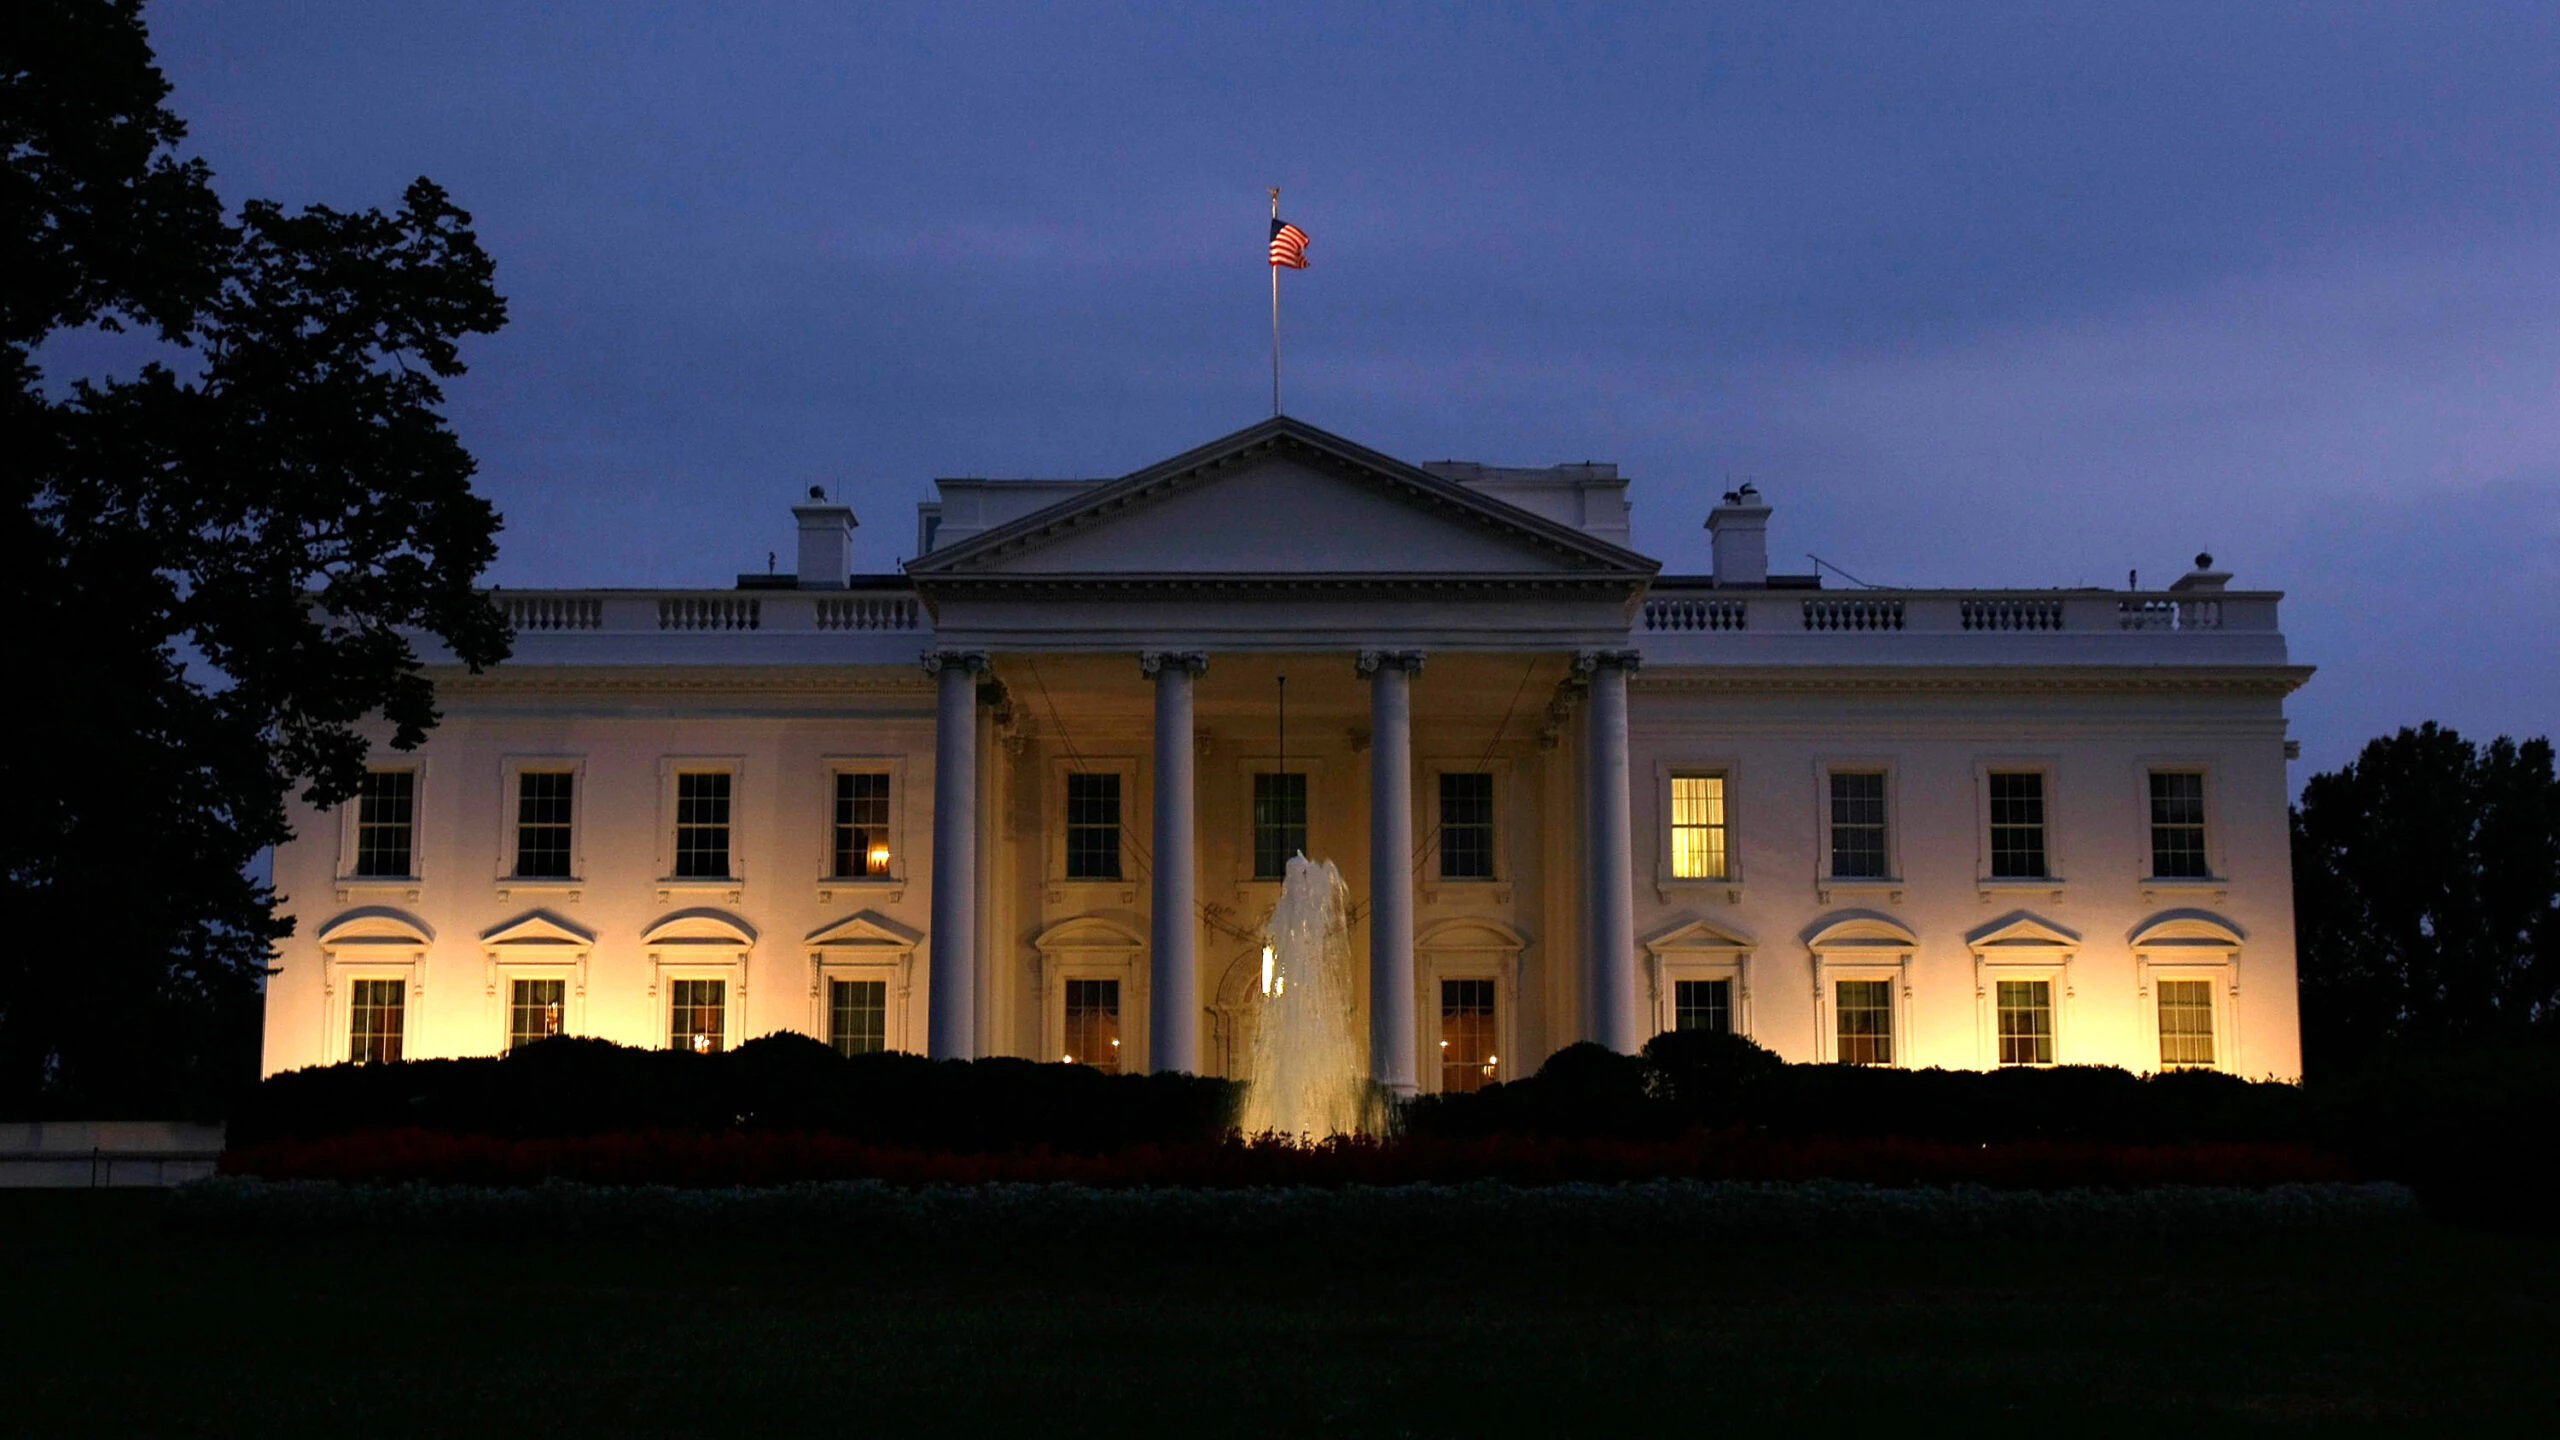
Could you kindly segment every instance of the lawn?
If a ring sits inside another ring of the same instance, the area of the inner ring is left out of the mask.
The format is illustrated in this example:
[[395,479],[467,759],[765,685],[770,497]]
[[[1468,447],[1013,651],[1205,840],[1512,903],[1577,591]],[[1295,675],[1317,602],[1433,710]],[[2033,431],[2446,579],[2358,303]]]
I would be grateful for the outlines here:
[[2078,1436],[2546,1429],[2560,1405],[2560,1244],[2419,1226],[2253,1240],[2063,1246],[1938,1237],[1761,1245],[1723,1235],[1676,1247],[1581,1241],[1508,1256],[1461,1244],[1394,1253],[1353,1241],[1237,1249],[1168,1244],[1048,1250],[933,1243],[886,1253],[860,1235],[702,1233],[652,1240],[462,1242],[401,1236],[210,1238],[163,1227],[159,1195],[0,1191],[0,1287],[9,1329],[0,1348],[0,1434],[545,1434],[1505,1435],[1968,1432]]

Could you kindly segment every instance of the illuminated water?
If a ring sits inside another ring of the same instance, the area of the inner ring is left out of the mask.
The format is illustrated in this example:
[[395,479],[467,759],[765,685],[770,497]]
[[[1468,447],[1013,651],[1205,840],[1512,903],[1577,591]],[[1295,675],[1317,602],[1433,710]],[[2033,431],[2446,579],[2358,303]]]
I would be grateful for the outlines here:
[[1246,1135],[1269,1133],[1305,1139],[1376,1130],[1366,1079],[1366,1046],[1359,1032],[1347,921],[1347,889],[1332,862],[1312,863],[1302,854],[1288,861],[1282,893],[1268,926],[1253,1036],[1249,1085],[1241,1118]]

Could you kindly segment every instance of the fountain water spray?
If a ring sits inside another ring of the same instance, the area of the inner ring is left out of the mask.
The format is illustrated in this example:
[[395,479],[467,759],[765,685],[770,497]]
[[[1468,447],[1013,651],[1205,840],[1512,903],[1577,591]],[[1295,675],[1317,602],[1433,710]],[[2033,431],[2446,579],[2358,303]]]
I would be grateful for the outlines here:
[[1261,993],[1256,997],[1251,1074],[1240,1122],[1246,1136],[1271,1133],[1299,1141],[1378,1130],[1378,1118],[1367,1081],[1365,1044],[1357,1029],[1347,918],[1347,888],[1332,862],[1312,863],[1301,853],[1287,863],[1282,893],[1265,933]]

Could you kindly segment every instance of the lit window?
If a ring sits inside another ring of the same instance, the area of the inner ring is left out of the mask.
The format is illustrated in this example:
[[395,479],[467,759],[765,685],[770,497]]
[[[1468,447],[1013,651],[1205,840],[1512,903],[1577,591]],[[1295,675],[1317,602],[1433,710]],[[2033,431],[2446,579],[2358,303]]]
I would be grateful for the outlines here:
[[2162,1068],[2210,1067],[2216,1064],[2213,1008],[2210,980],[2161,980],[2156,983]]
[[2149,775],[2153,876],[2163,878],[2201,878],[2210,876],[2206,847],[2203,775],[2192,772],[2153,772]]
[[1723,880],[1729,877],[1724,775],[1677,775],[1671,779],[1671,816],[1672,876],[1681,879]]
[[887,773],[839,772],[835,777],[832,860],[831,876],[841,879],[889,875],[892,859],[889,845],[890,777]]
[[1478,1091],[1497,1078],[1496,997],[1493,979],[1450,979],[1441,982],[1441,1035],[1442,1089],[1445,1094]]
[[1253,776],[1253,838],[1254,874],[1257,879],[1284,879],[1288,860],[1306,849],[1307,841],[1307,776],[1296,773],[1259,773]]
[[1890,1065],[1894,1063],[1893,1033],[1890,980],[1841,980],[1836,983],[1835,1001],[1838,1059],[1845,1064]]
[[2047,856],[2044,775],[2038,772],[1994,772],[1987,777],[1989,814],[1991,875],[1996,878],[2046,878],[2050,875]]
[[518,775],[518,807],[515,875],[522,878],[567,878],[572,875],[571,854],[572,809],[574,776],[571,772],[523,771]]
[[880,980],[836,980],[829,980],[829,1041],[842,1055],[877,1053],[885,1049],[886,983]]
[[359,786],[354,862],[354,875],[405,878],[414,875],[414,824],[416,772],[409,770],[379,770],[366,772]]
[[1725,979],[1681,980],[1674,983],[1674,1030],[1697,1030],[1730,1033],[1732,1029],[1731,993],[1732,981]]
[[1830,775],[1831,839],[1831,874],[1838,878],[1886,878],[1888,874],[1886,776],[1880,772],[1843,772]]
[[508,1048],[512,1049],[560,1034],[564,1028],[566,981],[559,979],[516,979],[510,983]]
[[403,1059],[406,981],[395,979],[356,979],[350,983],[350,1031],[349,1060],[358,1063],[390,1063]]
[[725,1049],[725,981],[713,979],[681,979],[670,982],[669,1048],[700,1053],[714,1053]]
[[731,873],[730,817],[732,776],[726,771],[681,773],[676,776],[675,876],[679,878],[728,878]]
[[1078,773],[1067,774],[1066,878],[1118,880],[1122,878],[1122,811],[1121,776],[1116,773]]
[[1495,875],[1494,834],[1494,776],[1481,772],[1453,772],[1440,774],[1440,876],[1448,879],[1492,879]]
[[2000,1065],[2048,1065],[2054,1063],[2054,1030],[2050,980],[1999,980],[1996,985],[1996,1007]]
[[1119,1073],[1121,1067],[1120,1006],[1119,981],[1107,979],[1070,979],[1065,982],[1064,1013],[1065,1061],[1089,1065],[1108,1073]]

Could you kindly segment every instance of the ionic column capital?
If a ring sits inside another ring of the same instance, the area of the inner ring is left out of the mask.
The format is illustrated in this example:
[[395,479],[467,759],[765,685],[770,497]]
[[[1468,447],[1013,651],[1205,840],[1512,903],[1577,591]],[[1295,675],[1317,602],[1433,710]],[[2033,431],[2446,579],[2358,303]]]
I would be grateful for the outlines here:
[[921,652],[921,664],[927,675],[937,675],[946,668],[963,668],[973,673],[984,674],[991,668],[988,652],[976,650],[936,649]]
[[1356,673],[1363,678],[1370,677],[1383,668],[1403,669],[1408,675],[1417,674],[1424,668],[1426,653],[1418,650],[1363,650],[1357,653]]
[[1604,650],[1583,650],[1575,652],[1573,664],[1577,673],[1588,675],[1604,667],[1615,668],[1631,674],[1640,668],[1642,661],[1641,651],[1633,649],[1608,649]]
[[1143,677],[1156,678],[1162,670],[1170,666],[1197,676],[1204,673],[1208,665],[1208,654],[1204,651],[1191,650],[1187,651],[1158,650],[1139,652],[1138,658]]

